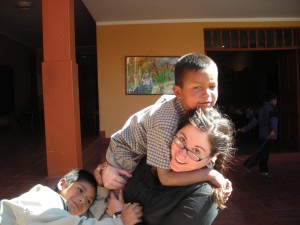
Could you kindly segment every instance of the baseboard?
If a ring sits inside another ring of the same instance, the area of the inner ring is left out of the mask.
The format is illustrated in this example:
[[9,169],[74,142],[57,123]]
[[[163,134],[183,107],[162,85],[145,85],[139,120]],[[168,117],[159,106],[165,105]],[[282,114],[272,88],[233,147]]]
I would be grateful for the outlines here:
[[101,143],[104,143],[105,144],[110,142],[110,138],[106,138],[105,135],[105,131],[99,131],[99,135],[100,137]]

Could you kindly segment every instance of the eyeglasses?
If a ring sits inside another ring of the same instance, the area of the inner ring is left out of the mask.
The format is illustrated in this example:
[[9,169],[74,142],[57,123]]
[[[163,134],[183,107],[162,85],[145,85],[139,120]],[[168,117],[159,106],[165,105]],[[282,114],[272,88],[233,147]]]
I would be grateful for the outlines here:
[[210,157],[210,155],[206,157],[202,158],[192,151],[185,146],[179,138],[175,135],[173,139],[173,141],[176,145],[178,147],[181,149],[187,150],[186,151],[186,153],[189,157],[190,158],[195,161],[200,161],[206,159]]

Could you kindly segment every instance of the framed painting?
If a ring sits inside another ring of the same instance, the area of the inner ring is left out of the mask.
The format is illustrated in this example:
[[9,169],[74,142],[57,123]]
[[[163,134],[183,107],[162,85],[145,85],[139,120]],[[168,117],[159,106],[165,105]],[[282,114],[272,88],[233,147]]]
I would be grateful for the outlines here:
[[131,95],[148,95],[169,94],[173,94],[172,88],[175,82],[174,75],[174,67],[179,57],[171,56],[126,56],[126,94]]

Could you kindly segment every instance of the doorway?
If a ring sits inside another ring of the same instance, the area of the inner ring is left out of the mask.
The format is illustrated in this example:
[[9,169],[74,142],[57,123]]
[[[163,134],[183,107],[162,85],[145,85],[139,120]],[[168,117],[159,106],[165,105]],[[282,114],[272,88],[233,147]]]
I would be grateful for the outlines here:
[[[275,92],[278,96],[278,107],[280,111],[282,103],[281,101],[285,101],[282,84],[282,73],[280,70],[280,59],[285,54],[291,54],[296,50],[284,51],[272,51],[207,51],[207,55],[213,59],[217,63],[219,71],[219,97],[217,103],[224,112],[231,117],[237,129],[243,127],[251,120],[259,106],[263,103],[265,94],[269,91]],[[251,154],[258,146],[258,133],[257,128],[250,132],[243,134],[237,134],[237,140],[238,154],[241,155]],[[287,136],[279,128],[279,135],[278,146],[273,152],[278,153],[299,151],[299,143],[286,142]],[[298,136],[299,132],[299,127],[294,128],[288,128],[294,135]],[[295,104],[299,105],[299,101],[295,97]],[[286,121],[284,114],[279,117]],[[297,111],[294,115],[297,116]],[[286,107],[292,107],[291,105]]]
[[80,110],[81,135],[82,141],[82,149],[85,150],[87,146],[93,142],[99,135],[98,132],[99,132],[98,99],[98,90],[97,67],[97,54],[90,54],[88,55],[77,55],[78,72],[79,88]]

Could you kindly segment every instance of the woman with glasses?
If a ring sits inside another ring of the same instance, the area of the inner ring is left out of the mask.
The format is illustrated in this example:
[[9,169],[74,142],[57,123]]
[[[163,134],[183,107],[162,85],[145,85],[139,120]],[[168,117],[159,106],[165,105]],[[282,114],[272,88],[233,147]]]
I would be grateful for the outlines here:
[[[146,164],[145,158],[143,158],[134,172],[132,177],[128,182],[124,191],[124,198],[126,202],[139,202],[143,207],[143,224],[148,225],[174,225],[178,224],[201,225],[210,225],[217,215],[219,209],[225,208],[225,203],[228,197],[223,195],[221,190],[214,188],[211,184],[206,182],[183,186],[167,186],[161,185],[157,176],[156,168]],[[214,108],[207,109],[197,109],[190,117],[184,118],[179,127],[178,131],[174,137],[171,146],[171,155],[170,168],[177,173],[186,172],[208,167],[213,167],[223,174],[234,153],[234,130],[233,123]]]

